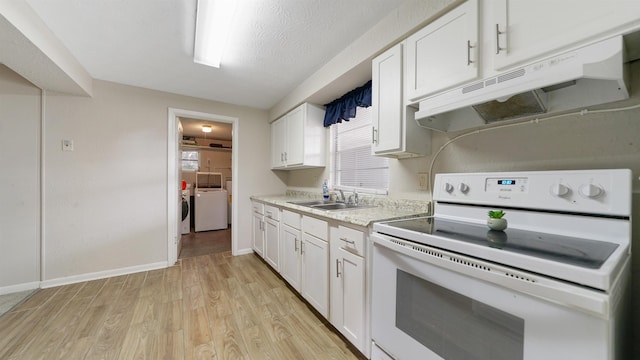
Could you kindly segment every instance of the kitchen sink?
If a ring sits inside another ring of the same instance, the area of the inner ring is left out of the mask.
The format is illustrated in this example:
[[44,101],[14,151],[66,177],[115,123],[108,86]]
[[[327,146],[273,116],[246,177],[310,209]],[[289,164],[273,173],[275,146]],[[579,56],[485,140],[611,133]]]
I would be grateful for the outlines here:
[[289,203],[314,209],[330,211],[335,210],[340,210],[357,209],[368,208],[371,206],[350,204],[342,202],[329,201],[319,200],[314,200],[312,201],[301,201],[289,202]]
[[331,204],[335,204],[336,202],[335,201],[323,200],[308,200],[306,201],[293,201],[289,202],[289,203],[301,206],[305,206],[309,207],[319,205]]
[[334,203],[321,205],[316,205],[311,207],[313,208],[325,210],[340,210],[345,209],[358,208],[358,206],[351,204],[349,204],[338,202]]

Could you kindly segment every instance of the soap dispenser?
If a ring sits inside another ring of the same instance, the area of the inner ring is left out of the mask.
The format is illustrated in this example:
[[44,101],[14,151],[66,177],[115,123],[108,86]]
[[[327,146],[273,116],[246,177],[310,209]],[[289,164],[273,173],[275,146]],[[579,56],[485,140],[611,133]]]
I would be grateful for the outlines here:
[[323,199],[326,201],[330,200],[329,199],[329,191],[327,183],[327,180],[325,179],[322,186]]

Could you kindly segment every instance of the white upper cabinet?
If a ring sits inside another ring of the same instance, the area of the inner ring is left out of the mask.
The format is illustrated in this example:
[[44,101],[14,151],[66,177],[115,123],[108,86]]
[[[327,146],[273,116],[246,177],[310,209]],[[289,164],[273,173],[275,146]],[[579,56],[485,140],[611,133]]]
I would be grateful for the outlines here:
[[372,60],[372,122],[372,150],[374,154],[401,149],[402,143],[402,76],[402,42]]
[[429,130],[418,127],[413,117],[415,109],[408,107],[404,104],[403,87],[403,43],[399,43],[372,60],[372,154],[380,156],[399,158],[425,155],[430,152],[431,141]]
[[451,87],[476,79],[478,74],[478,0],[469,0],[444,15],[409,37],[406,41],[406,65],[406,89],[408,102],[413,103],[426,96]]
[[549,0],[524,1],[520,0],[495,0],[483,2],[488,8],[484,14],[488,18],[483,27],[487,46],[493,57],[493,68],[500,70],[576,46],[601,38],[624,32],[628,29],[640,26],[640,2],[636,0],[564,0],[560,1]]
[[325,166],[326,130],[323,125],[324,117],[324,110],[316,105],[305,103],[296,108],[271,124],[271,169],[287,169],[287,170]]
[[286,151],[286,134],[287,132],[286,127],[287,125],[286,116],[277,120],[271,124],[271,168],[279,168],[285,166],[284,155]]

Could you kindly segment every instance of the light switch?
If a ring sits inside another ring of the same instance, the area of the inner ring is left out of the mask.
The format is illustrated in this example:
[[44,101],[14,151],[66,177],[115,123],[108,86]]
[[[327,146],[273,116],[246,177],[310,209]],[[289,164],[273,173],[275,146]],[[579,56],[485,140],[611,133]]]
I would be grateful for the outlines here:
[[65,151],[74,151],[74,145],[73,140],[62,140],[62,150]]

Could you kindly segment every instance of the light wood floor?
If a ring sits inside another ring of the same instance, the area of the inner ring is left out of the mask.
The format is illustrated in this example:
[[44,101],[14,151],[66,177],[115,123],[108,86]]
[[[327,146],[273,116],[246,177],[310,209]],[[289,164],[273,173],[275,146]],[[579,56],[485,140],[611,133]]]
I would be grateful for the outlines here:
[[350,351],[343,340],[331,330],[254,254],[235,257],[226,252],[179,260],[179,265],[170,268],[40,290],[25,302],[0,318],[0,359],[14,360],[21,359],[269,359],[362,359]]
[[200,232],[191,232],[188,234],[181,235],[181,239],[182,247],[179,256],[180,259],[197,256],[223,252],[227,251],[231,251],[231,228],[228,229]]

